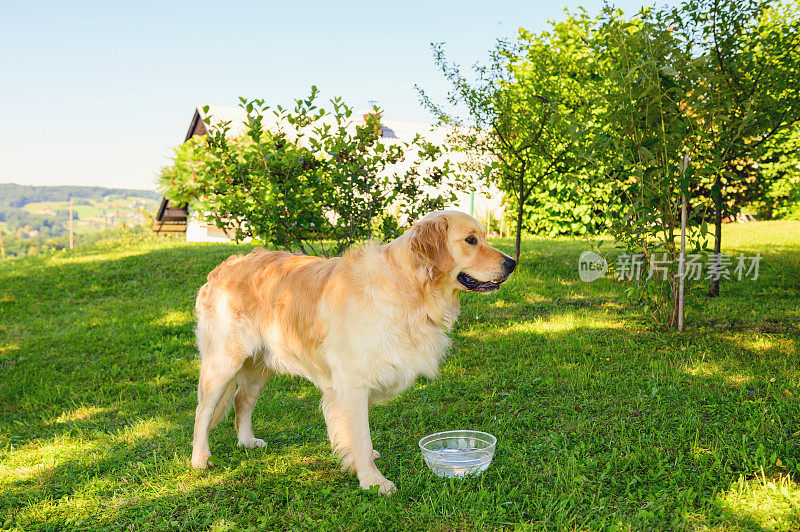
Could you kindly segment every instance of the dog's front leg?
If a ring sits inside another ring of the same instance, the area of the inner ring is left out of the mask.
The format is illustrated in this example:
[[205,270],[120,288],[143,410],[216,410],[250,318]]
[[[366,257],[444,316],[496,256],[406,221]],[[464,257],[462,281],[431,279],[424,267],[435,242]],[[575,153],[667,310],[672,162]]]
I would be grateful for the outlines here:
[[369,402],[369,390],[357,388],[336,389],[330,388],[323,393],[323,409],[330,439],[335,451],[341,456],[343,467],[354,472],[357,476],[361,487],[365,489],[377,485],[380,493],[389,494],[395,491],[395,485],[381,474],[375,465],[368,418]]

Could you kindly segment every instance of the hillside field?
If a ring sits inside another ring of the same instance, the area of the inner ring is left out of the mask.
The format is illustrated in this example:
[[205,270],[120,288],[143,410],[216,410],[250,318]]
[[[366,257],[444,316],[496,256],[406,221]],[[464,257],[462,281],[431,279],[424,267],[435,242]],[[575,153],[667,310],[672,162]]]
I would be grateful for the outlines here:
[[[142,224],[151,220],[158,207],[158,201],[151,198],[135,196],[112,195],[101,198],[93,198],[84,200],[86,204],[75,204],[72,209],[76,216],[74,223],[75,232],[87,233],[101,230],[110,227],[124,225],[129,226]],[[55,216],[59,212],[69,211],[69,201],[28,202],[23,208],[26,212],[36,215]]]
[[0,254],[15,257],[48,252],[69,247],[69,201],[73,200],[73,241],[75,247],[86,247],[117,232],[143,225],[149,226],[157,211],[161,197],[155,191],[77,186],[33,186],[5,183],[0,185],[0,229],[3,239]]
[[[694,288],[685,334],[654,330],[641,310],[624,299],[622,283],[606,278],[587,285],[578,279],[577,257],[590,246],[579,239],[526,239],[518,271],[498,293],[488,296],[465,293],[452,349],[436,380],[420,380],[405,394],[372,410],[370,419],[379,468],[399,489],[390,499],[360,490],[355,479],[339,471],[330,451],[316,388],[302,379],[275,377],[264,391],[254,413],[254,432],[269,445],[264,449],[238,449],[231,415],[212,432],[211,445],[218,466],[202,473],[189,468],[198,366],[193,329],[193,301],[208,272],[230,254],[250,251],[251,245],[195,244],[150,236],[103,246],[0,261],[0,528],[14,530],[481,530],[485,529],[800,530],[800,222],[760,222],[725,226],[724,252],[762,255],[758,280],[722,282],[722,297],[707,302],[703,282]],[[482,429],[499,437],[494,463],[481,477],[439,480],[424,465],[416,443],[424,434],[456,428]],[[511,240],[493,240],[493,244],[509,253]]]

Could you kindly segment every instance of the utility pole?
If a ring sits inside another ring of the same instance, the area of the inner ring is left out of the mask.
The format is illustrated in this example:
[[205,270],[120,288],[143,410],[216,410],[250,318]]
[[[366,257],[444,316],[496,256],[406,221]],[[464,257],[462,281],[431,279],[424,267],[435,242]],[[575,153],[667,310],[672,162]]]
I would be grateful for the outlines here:
[[74,199],[70,198],[69,203],[69,249],[72,250],[73,248],[73,200]]

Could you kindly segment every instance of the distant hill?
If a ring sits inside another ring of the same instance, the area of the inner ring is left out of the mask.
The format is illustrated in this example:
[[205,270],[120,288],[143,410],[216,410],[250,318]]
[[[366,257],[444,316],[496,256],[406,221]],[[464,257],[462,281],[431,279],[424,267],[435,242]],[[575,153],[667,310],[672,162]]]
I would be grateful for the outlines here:
[[79,198],[86,199],[101,199],[113,195],[125,197],[139,197],[160,201],[161,195],[153,191],[143,190],[77,186],[30,186],[7,183],[0,185],[0,207],[8,206],[17,208],[21,208],[30,203],[54,201],[58,202],[62,201],[67,202],[70,198],[74,200]]
[[0,229],[6,237],[6,248],[9,253],[17,255],[35,248],[43,250],[63,247],[62,239],[68,234],[69,218],[69,199],[73,200],[73,227],[75,235],[87,235],[98,232],[123,227],[131,227],[151,222],[162,196],[154,191],[128,189],[74,186],[31,186],[12,184],[0,184]]

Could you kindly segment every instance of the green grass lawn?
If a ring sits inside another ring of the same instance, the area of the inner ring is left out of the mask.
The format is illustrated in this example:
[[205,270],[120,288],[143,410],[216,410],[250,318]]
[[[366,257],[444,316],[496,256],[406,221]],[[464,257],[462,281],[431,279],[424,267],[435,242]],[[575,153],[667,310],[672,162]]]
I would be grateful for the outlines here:
[[[372,409],[371,422],[374,445],[383,455],[377,466],[399,489],[391,499],[360,490],[355,479],[340,472],[330,454],[316,389],[302,379],[276,378],[266,388],[253,416],[256,435],[268,441],[267,449],[239,449],[230,417],[212,432],[211,445],[219,466],[204,473],[189,468],[198,363],[194,344],[192,307],[195,293],[213,267],[234,251],[249,251],[248,246],[187,244],[163,239],[4,261],[0,265],[0,527],[11,529],[167,529],[182,530],[347,529],[447,530],[508,528],[591,529],[800,529],[800,222],[763,222],[725,227],[725,252],[762,255],[759,280],[723,284],[723,296],[707,303],[697,287],[684,334],[657,331],[622,297],[623,285],[607,278],[588,285],[577,278],[577,258],[588,245],[577,239],[527,239],[518,271],[499,293],[489,296],[466,294],[452,349],[437,380],[422,380],[397,399]],[[499,439],[493,465],[481,477],[447,481],[435,477],[422,462],[416,443],[426,433],[470,427],[494,433]],[[510,240],[496,242],[509,251]]]

